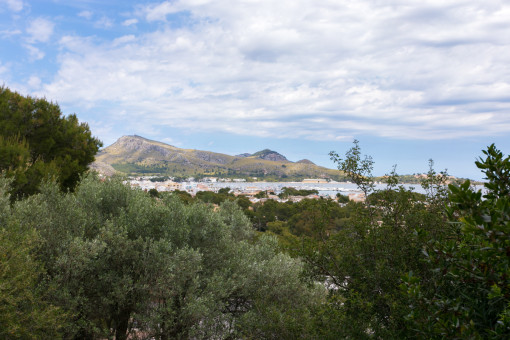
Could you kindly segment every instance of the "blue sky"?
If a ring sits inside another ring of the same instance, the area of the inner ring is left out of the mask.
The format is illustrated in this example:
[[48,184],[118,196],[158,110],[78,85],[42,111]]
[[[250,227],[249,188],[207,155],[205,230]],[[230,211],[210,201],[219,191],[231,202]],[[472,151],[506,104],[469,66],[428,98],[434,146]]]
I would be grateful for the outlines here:
[[181,147],[236,154],[270,148],[295,161],[305,158],[334,169],[327,153],[333,149],[342,155],[357,138],[364,152],[374,157],[376,174],[385,174],[396,163],[398,173],[426,172],[428,159],[434,159],[437,170],[448,169],[449,174],[477,179],[483,178],[473,163],[487,145],[494,143],[507,155],[510,149],[510,2],[501,0],[374,1],[370,0],[240,0],[112,1],[90,0],[0,0],[0,83],[21,93],[46,98],[59,103],[65,114],[76,113],[107,146],[123,135],[135,134]]

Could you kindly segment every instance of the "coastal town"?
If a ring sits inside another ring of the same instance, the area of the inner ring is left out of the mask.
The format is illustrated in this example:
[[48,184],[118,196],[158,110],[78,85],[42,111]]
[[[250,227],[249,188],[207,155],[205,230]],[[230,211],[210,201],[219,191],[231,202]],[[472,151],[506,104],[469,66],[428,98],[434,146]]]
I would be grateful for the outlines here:
[[[271,199],[281,202],[286,201],[298,202],[303,199],[314,199],[327,198],[336,199],[338,193],[347,196],[352,201],[363,202],[365,198],[362,192],[349,182],[338,182],[328,181],[324,179],[305,179],[301,182],[248,182],[243,178],[228,179],[212,177],[208,177],[198,180],[192,177],[188,178],[183,181],[178,182],[171,178],[163,180],[155,176],[139,176],[135,177],[129,177],[126,181],[131,187],[147,191],[154,189],[159,192],[184,191],[193,196],[202,191],[208,191],[217,193],[220,189],[229,187],[232,192],[235,196],[247,196],[252,203],[262,202]],[[305,196],[289,196],[285,198],[278,197],[284,187],[299,189],[316,190],[319,194],[312,194]],[[266,192],[263,196],[259,194]]]

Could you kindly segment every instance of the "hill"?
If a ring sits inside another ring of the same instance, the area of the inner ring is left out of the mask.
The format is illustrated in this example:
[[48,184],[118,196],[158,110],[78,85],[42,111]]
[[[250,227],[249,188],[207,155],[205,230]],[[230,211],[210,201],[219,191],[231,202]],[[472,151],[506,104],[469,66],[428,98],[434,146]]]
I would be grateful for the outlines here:
[[110,175],[112,169],[121,173],[135,175],[162,175],[182,177],[192,176],[196,178],[207,176],[230,178],[249,178],[254,177],[270,181],[299,181],[305,178],[323,178],[335,180],[340,180],[344,178],[339,171],[318,166],[310,162],[292,162],[278,152],[267,149],[251,154],[247,153],[237,156],[233,156],[214,152],[179,148],[163,143],[136,136],[122,136],[113,144],[103,149],[98,153],[92,168]]

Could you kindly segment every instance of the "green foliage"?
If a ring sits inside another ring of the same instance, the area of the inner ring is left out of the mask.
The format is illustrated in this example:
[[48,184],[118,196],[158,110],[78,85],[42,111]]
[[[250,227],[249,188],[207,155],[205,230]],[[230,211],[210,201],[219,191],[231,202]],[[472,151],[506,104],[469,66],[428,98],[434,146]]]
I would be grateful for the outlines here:
[[[175,339],[204,338],[319,339],[482,338],[505,339],[510,336],[510,160],[491,144],[476,164],[488,177],[484,192],[471,189],[469,181],[446,188],[447,172],[436,173],[430,160],[430,169],[422,184],[426,194],[418,194],[401,186],[395,168],[385,178],[387,189],[375,191],[371,157],[362,157],[358,141],[341,159],[336,153],[330,153],[339,166],[366,193],[366,203],[347,202],[341,205],[330,199],[304,199],[296,203],[270,200],[252,205],[246,196],[235,197],[227,187],[217,193],[203,192],[194,197],[185,192],[145,192],[128,188],[119,177],[101,181],[92,174],[85,177],[72,192],[62,192],[60,184],[44,180],[53,168],[58,176],[61,170],[57,160],[32,159],[30,141],[19,134],[0,138],[0,166],[5,173],[0,182],[0,338],[134,338]],[[11,182],[30,183],[29,178],[42,181],[37,194],[10,204],[8,192]],[[285,195],[306,195],[312,193],[286,188]]]
[[36,193],[39,185],[43,179],[56,177],[62,189],[67,190],[75,187],[81,175],[86,171],[89,164],[94,160],[94,156],[101,145],[100,141],[92,137],[87,124],[78,122],[76,115],[63,116],[58,105],[46,100],[23,96],[4,87],[0,87],[0,170],[7,170],[9,176],[14,178],[11,193],[14,198],[19,198]]
[[[115,163],[110,165],[117,171],[127,174],[153,175],[156,174],[161,175],[172,174],[173,176],[177,175],[181,175],[181,173],[177,171],[171,173],[167,172],[167,169],[165,165],[149,165],[129,163]],[[166,176],[159,176],[162,177],[168,177]]]
[[169,176],[161,176],[159,177],[153,177],[149,179],[152,182],[164,182],[171,179],[170,178]]
[[220,204],[226,200],[233,200],[235,199],[233,194],[223,193],[219,193],[221,192],[216,193],[209,191],[198,191],[195,197],[199,200],[206,203],[211,203],[219,205]]
[[159,192],[157,191],[158,190],[153,188],[148,191],[148,192],[151,197],[159,197]]
[[286,198],[290,196],[306,196],[311,195],[313,194],[318,195],[318,190],[312,189],[298,189],[291,187],[282,187],[282,192],[278,195],[281,199]]
[[348,203],[349,201],[349,197],[340,193],[337,193],[336,196],[338,203]]
[[478,338],[507,339],[510,335],[510,195],[510,157],[506,157],[493,144],[483,151],[486,157],[478,160],[476,164],[486,176],[485,192],[472,190],[468,180],[459,186],[449,185],[452,206],[447,210],[453,228],[450,238],[445,242],[434,242],[425,252],[425,260],[433,269],[428,277],[409,274],[403,289],[415,307],[409,315],[409,320],[423,338],[439,337],[456,338]]
[[48,285],[59,288],[49,292],[49,299],[70,315],[69,321],[61,323],[65,338],[108,338],[125,339],[137,332],[149,338],[166,339],[183,338],[276,338],[301,334],[305,337],[312,332],[310,311],[323,298],[323,289],[301,281],[302,263],[279,252],[275,239],[265,237],[255,240],[249,221],[235,202],[227,200],[216,209],[200,202],[185,204],[175,195],[164,195],[156,201],[143,191],[130,189],[119,179],[100,181],[91,175],[82,180],[74,193],[61,193],[56,185],[50,183],[42,186],[41,193],[15,203],[13,213],[21,230],[36,230],[41,238],[33,254],[45,267]]
[[0,178],[0,322],[0,339],[39,339],[60,336],[61,326],[65,320],[65,316],[60,309],[45,300],[46,295],[50,293],[49,289],[42,284],[40,280],[44,272],[40,263],[33,258],[32,253],[37,246],[39,239],[34,229],[24,230],[20,229],[17,223],[13,220],[7,191],[10,183],[4,178]]
[[369,192],[373,191],[374,185],[374,181],[372,173],[374,163],[371,156],[361,156],[361,148],[359,145],[359,141],[354,140],[354,146],[346,152],[344,160],[334,151],[330,152],[330,157],[334,162],[338,164],[338,169],[346,174],[346,176],[362,190],[367,198]]
[[170,193],[164,192],[160,193],[160,195],[170,195],[177,196],[182,202],[186,204],[190,204],[194,202],[195,200],[191,194],[185,191],[177,190],[173,190],[175,191],[169,192]]
[[0,170],[4,171],[8,171],[25,170],[24,168],[29,164],[30,160],[30,152],[28,144],[25,139],[21,139],[16,136],[6,137],[0,136]]
[[268,197],[266,196],[268,196],[266,191],[262,190],[263,191],[258,192],[254,197],[259,199],[266,198]]
[[218,194],[227,194],[232,190],[228,187],[224,187],[226,188],[222,188],[218,190]]
[[33,231],[20,234],[13,224],[7,228],[0,228],[0,338],[7,339],[21,338],[22,339],[56,337],[60,336],[61,326],[64,321],[64,315],[59,308],[44,300],[47,291],[40,286],[40,276],[43,272],[41,265],[30,255],[37,242],[37,236]]
[[0,134],[0,171],[4,173],[8,178],[12,179],[11,183],[10,194],[11,200],[36,193],[42,180],[58,177],[60,171],[55,161],[47,163],[38,158],[34,163],[31,159],[31,152],[28,144],[25,139],[21,139],[16,136],[12,136],[4,138]]
[[291,232],[295,235],[312,237],[315,239],[324,237],[341,229],[348,218],[350,214],[350,208],[341,208],[335,201],[323,199],[318,200],[314,199],[305,199],[294,205],[294,213],[288,219],[288,224]]
[[[308,273],[316,279],[328,282],[330,294],[328,301],[316,315],[317,328],[320,328],[321,338],[335,339],[340,338],[403,338],[412,337],[413,332],[404,327],[409,310],[408,300],[402,296],[400,288],[401,277],[410,271],[421,274],[428,273],[428,268],[420,260],[422,247],[430,241],[441,238],[444,233],[445,217],[439,211],[444,205],[446,197],[437,196],[437,200],[433,201],[416,194],[402,186],[398,186],[398,176],[394,169],[387,179],[387,189],[375,193],[372,172],[373,161],[369,156],[362,157],[359,145],[356,140],[353,146],[342,159],[335,153],[331,153],[333,159],[339,163],[338,168],[345,172],[367,196],[366,203],[348,203],[349,217],[339,228],[331,229],[332,206],[324,205],[320,208],[311,209],[310,233],[302,235],[300,243],[299,253],[308,265]],[[440,188],[441,183],[431,183],[431,189]]]

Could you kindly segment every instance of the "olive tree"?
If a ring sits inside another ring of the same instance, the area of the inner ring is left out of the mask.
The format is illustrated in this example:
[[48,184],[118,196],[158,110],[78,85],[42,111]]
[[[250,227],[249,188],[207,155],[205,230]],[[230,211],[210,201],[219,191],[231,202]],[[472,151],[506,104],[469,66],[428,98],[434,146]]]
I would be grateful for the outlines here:
[[271,238],[256,239],[247,218],[235,202],[225,201],[216,212],[213,207],[203,203],[185,204],[176,196],[166,195],[162,198],[152,197],[147,193],[129,188],[119,178],[100,181],[91,175],[81,181],[74,193],[61,193],[55,184],[43,185],[39,194],[16,203],[14,207],[17,223],[26,230],[36,230],[42,240],[34,253],[47,270],[48,282],[59,287],[53,293],[52,301],[69,313],[69,322],[64,326],[65,338],[92,338],[103,337],[125,339],[128,335],[161,339],[190,338],[243,338],[247,337],[278,338],[306,337],[310,330],[311,310],[322,300],[324,291],[320,285],[302,281],[300,274],[303,268],[301,262],[279,252],[276,241]]
[[41,284],[41,279],[44,275],[44,269],[41,263],[33,256],[33,251],[37,246],[39,238],[34,229],[24,230],[20,229],[18,224],[13,220],[8,191],[10,183],[5,177],[0,177],[0,338],[7,339],[32,339],[52,337],[60,337],[62,325],[65,321],[65,314],[60,309],[47,299],[51,292],[48,286]]

